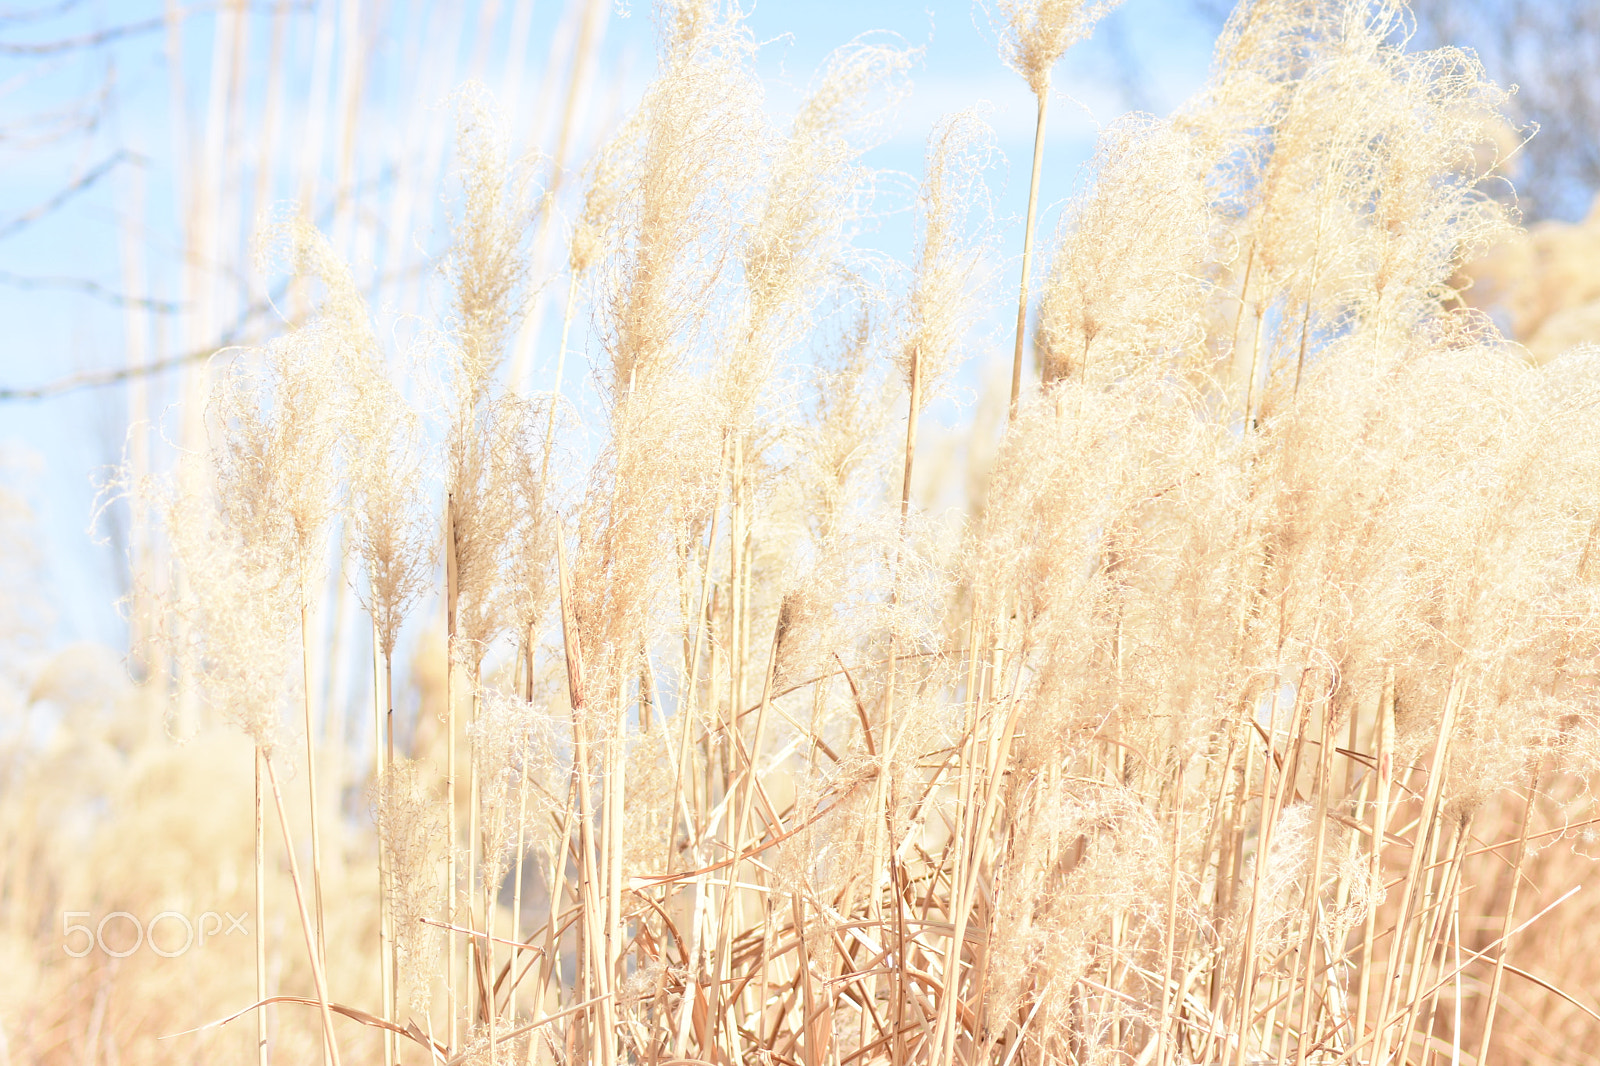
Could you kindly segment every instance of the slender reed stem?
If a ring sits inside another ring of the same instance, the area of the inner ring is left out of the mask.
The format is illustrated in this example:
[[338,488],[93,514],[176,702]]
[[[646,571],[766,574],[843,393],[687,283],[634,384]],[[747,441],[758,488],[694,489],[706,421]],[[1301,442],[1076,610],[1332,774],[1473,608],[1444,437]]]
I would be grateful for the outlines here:
[[[489,917],[488,912],[476,917],[479,901],[479,884],[484,862],[481,775],[481,738],[477,734],[480,701],[479,692],[481,681],[479,668],[475,666],[472,673],[468,709],[468,760],[469,766],[467,859],[466,882],[463,889],[469,926],[475,930],[486,930]],[[492,970],[492,946],[474,934],[467,943],[469,1018],[472,1026],[486,1022],[484,1007],[487,991],[483,986],[484,974]],[[479,982],[477,993],[473,994],[471,985],[474,978]]]
[[455,503],[453,495],[446,498],[446,605],[447,621],[445,674],[447,843],[446,870],[446,921],[452,927],[448,933],[446,963],[449,1018],[448,1039],[451,1049],[458,1048],[460,1041],[459,1013],[460,971],[458,960],[460,949],[459,935],[454,929],[458,906],[457,838],[457,771],[454,649],[456,633],[459,589],[458,554],[456,542]]
[[1167,1066],[1169,1055],[1170,1030],[1173,1005],[1172,984],[1175,977],[1178,891],[1182,858],[1184,778],[1186,763],[1181,761],[1174,772],[1172,825],[1173,839],[1169,855],[1168,890],[1166,905],[1166,919],[1163,942],[1162,987],[1162,1000],[1156,1034],[1155,1066]]
[[[900,503],[900,531],[903,540],[909,513],[916,439],[920,409],[922,405],[922,383],[920,351],[914,350],[911,355],[910,364],[907,432],[904,453],[902,487]],[[896,588],[890,592],[892,596],[897,592],[899,551],[897,547]]]
[[1501,947],[1497,954],[1484,1009],[1484,1020],[1475,1061],[1479,1063],[1487,1063],[1504,975],[1508,960],[1509,946],[1506,942],[1509,937],[1526,861],[1529,832],[1539,779],[1539,768],[1537,764],[1531,773],[1520,823],[1516,855],[1510,871],[1510,886],[1500,936]]
[[615,1059],[615,1025],[601,901],[598,882],[601,875],[593,829],[591,760],[581,644],[573,612],[571,583],[563,533],[557,532],[558,579],[569,698],[573,722],[576,804],[579,822],[582,921],[579,927],[582,949],[577,953],[589,987],[586,1002],[598,999],[598,1020],[587,1010],[582,1016],[588,1032],[588,1051],[600,1066],[611,1066]]
[[[319,964],[325,966],[326,956],[325,917],[322,886],[322,864],[321,859],[315,739],[310,661],[310,638],[308,624],[308,607],[303,564],[301,570],[300,620],[304,723],[307,755],[307,787],[309,807],[312,875],[312,886],[315,909],[315,947]],[[330,1033],[324,1051],[331,1062],[333,1052]]]
[[[1368,798],[1373,810],[1372,841],[1368,871],[1369,884],[1381,884],[1383,842],[1388,823],[1389,790],[1393,773],[1391,748],[1393,740],[1394,671],[1392,666],[1387,668],[1375,725],[1374,754],[1376,765],[1372,781],[1372,795]],[[1374,976],[1379,971],[1373,954],[1376,946],[1377,907],[1368,907],[1363,930],[1360,984],[1358,994],[1353,1039],[1359,1041],[1365,1039]]]
[[[518,945],[522,944],[521,929],[527,818],[527,799],[530,786],[527,753],[525,749],[520,760],[520,775],[518,793],[517,834],[514,855],[515,866],[513,891],[511,940]],[[526,635],[523,650],[523,684],[521,692],[524,703],[532,707],[533,631],[531,625]],[[516,996],[517,986],[513,984],[507,995],[507,1013],[513,1020],[516,1016]],[[509,964],[515,969],[521,948],[512,948]],[[552,907],[557,902],[552,898]]]
[[[383,1002],[382,1017],[385,1022],[394,1023],[394,951],[392,921],[390,910],[390,877],[385,849],[380,841],[377,864],[379,907],[379,963]],[[381,784],[385,779],[388,768],[387,715],[388,694],[385,687],[386,679],[383,662],[382,637],[375,622],[372,630],[374,679],[373,705],[375,730],[373,739],[375,779]],[[384,1066],[397,1062],[395,1034],[390,1030],[384,1029]]]
[[1311,869],[1307,884],[1303,918],[1305,932],[1297,965],[1303,973],[1300,1008],[1296,1030],[1297,1034],[1296,1066],[1305,1066],[1312,1041],[1309,1029],[1313,1023],[1311,1007],[1314,996],[1312,986],[1317,974],[1316,953],[1318,922],[1321,912],[1321,884],[1327,837],[1329,806],[1328,798],[1333,764],[1333,721],[1324,719],[1314,786],[1316,827]]
[[[1405,975],[1403,947],[1415,947],[1405,943],[1420,897],[1419,889],[1425,888],[1424,862],[1431,843],[1436,847],[1438,803],[1442,792],[1443,770],[1452,735],[1454,719],[1460,698],[1461,667],[1458,663],[1452,678],[1439,728],[1439,734],[1428,773],[1428,783],[1416,829],[1417,838],[1403,885],[1404,889],[1395,927],[1395,938],[1391,950],[1391,963],[1385,976],[1384,994],[1380,1002],[1374,1048],[1374,1061],[1385,1062],[1390,1051],[1389,1034],[1402,981]],[[1397,1049],[1404,1053],[1406,1034],[1401,1033]]]
[[[254,861],[254,880],[256,925],[254,938],[255,960],[256,1001],[263,1004],[268,997],[267,988],[265,886],[265,854],[263,757],[258,746],[255,752]],[[268,1030],[267,1007],[261,1007],[256,1012],[257,1058],[258,1066],[268,1066]]]
[[303,707],[307,749],[307,785],[310,816],[310,830],[313,892],[316,923],[316,940],[319,956],[326,955],[322,883],[317,778],[310,668],[310,642],[306,599],[302,591],[300,614],[300,623],[302,642]]
[[331,1009],[323,961],[316,949],[314,927],[306,901],[303,883],[287,817],[284,802],[270,754],[263,751],[260,756],[271,788],[282,832],[298,909],[304,935],[323,1024],[324,1041],[333,1066],[340,1066],[341,1062],[333,1029]]
[[1042,162],[1043,145],[1049,95],[1049,87],[1047,82],[1037,97],[1038,104],[1025,230],[1011,381],[1008,420],[1015,420],[1020,395],[1030,282],[1031,263]]

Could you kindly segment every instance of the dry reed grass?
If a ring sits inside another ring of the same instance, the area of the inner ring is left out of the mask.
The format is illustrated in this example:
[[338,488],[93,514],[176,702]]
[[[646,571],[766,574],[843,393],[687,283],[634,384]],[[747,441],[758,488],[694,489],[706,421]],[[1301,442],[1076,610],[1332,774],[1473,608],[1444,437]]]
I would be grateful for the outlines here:
[[[1513,229],[1484,188],[1496,161],[1478,141],[1505,101],[1465,53],[1407,51],[1405,10],[1389,3],[1262,0],[1233,15],[1207,88],[1172,118],[1112,124],[1057,232],[1038,304],[1038,382],[1022,374],[1040,157],[1033,163],[1008,423],[952,550],[914,493],[919,414],[964,355],[992,362],[973,325],[996,297],[986,131],[972,112],[933,130],[910,264],[889,270],[856,250],[871,175],[860,162],[913,57],[881,42],[853,42],[828,61],[788,130],[766,118],[738,11],[688,0],[661,8],[660,77],[587,171],[565,255],[569,278],[558,368],[580,311],[592,311],[598,443],[586,460],[555,389],[530,399],[503,372],[553,203],[509,152],[482,95],[460,96],[459,188],[444,321],[397,352],[329,242],[302,220],[278,225],[279,264],[303,279],[300,324],[215,376],[194,461],[165,483],[131,467],[125,488],[163,519],[170,567],[144,573],[161,669],[146,686],[75,684],[71,660],[28,680],[24,703],[60,709],[55,732],[6,764],[0,960],[16,993],[0,1012],[0,1061],[276,1060],[467,1063],[1100,1064],[1585,1063],[1595,1027],[1592,902],[1576,889],[1592,834],[1600,590],[1600,351],[1580,348],[1538,362],[1459,298],[1469,259]],[[55,912],[69,898],[95,911],[239,907],[258,915],[255,958],[243,939],[180,960],[61,956]],[[1002,56],[1038,94],[1041,139],[1053,65],[1108,4],[1002,4]],[[372,674],[370,759],[355,766],[333,709],[317,717],[318,674],[344,655]],[[367,615],[372,639],[320,651],[316,612],[330,559]],[[259,1046],[225,1026],[172,1035],[272,999]],[[400,380],[420,361],[440,384],[422,397]]]

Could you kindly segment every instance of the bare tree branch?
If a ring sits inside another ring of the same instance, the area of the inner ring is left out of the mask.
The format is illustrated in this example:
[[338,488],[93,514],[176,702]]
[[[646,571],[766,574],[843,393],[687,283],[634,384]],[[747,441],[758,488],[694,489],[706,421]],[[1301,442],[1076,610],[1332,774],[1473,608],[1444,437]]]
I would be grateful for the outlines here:
[[26,211],[0,226],[0,240],[7,238],[32,223],[58,209],[79,193],[86,190],[112,170],[117,164],[136,158],[126,150],[119,150],[68,185],[48,200]]
[[153,362],[105,370],[86,371],[64,377],[39,386],[10,388],[0,386],[0,402],[47,399],[81,389],[112,385],[138,377],[152,375],[203,361],[231,346],[221,345]]
[[162,29],[167,25],[166,16],[139,21],[73,37],[43,42],[0,42],[0,54],[16,56],[43,56],[83,49],[89,49],[130,37]]
[[75,290],[118,306],[130,308],[139,308],[156,313],[167,314],[177,313],[183,306],[175,302],[146,297],[130,296],[107,288],[92,280],[60,276],[29,276],[0,271],[0,284],[22,289],[54,289]]
[[[268,298],[248,307],[214,343],[194,351],[141,364],[108,369],[82,371],[36,386],[0,386],[0,402],[45,400],[82,389],[113,385],[136,378],[150,376],[202,362],[222,352],[246,343],[246,334],[262,320],[277,315],[277,308],[287,289],[286,285],[275,289]],[[378,279],[379,283],[417,276],[436,258],[430,257],[417,264],[396,271]],[[305,323],[303,318],[279,320],[284,329],[293,330]]]
[[82,5],[83,0],[59,0],[59,2],[43,7],[24,9],[0,11],[0,22],[13,23],[36,21],[59,17]]

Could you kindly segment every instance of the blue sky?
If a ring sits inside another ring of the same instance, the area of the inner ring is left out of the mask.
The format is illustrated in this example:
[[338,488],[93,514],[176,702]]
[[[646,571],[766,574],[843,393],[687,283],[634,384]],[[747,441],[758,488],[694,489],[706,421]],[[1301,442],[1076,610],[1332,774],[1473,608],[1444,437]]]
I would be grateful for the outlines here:
[[[0,54],[0,161],[0,227],[37,207],[102,163],[107,174],[56,209],[0,238],[1,387],[37,385],[81,370],[124,366],[133,333],[155,359],[189,350],[208,327],[188,313],[154,312],[138,323],[102,296],[56,285],[60,277],[125,291],[130,248],[137,246],[146,296],[161,302],[183,303],[182,218],[205,198],[205,166],[222,176],[209,187],[222,215],[260,178],[251,153],[272,134],[264,117],[274,64],[283,73],[275,161],[265,180],[269,200],[291,199],[316,174],[313,197],[325,206],[340,157],[337,87],[342,63],[362,63],[362,120],[350,148],[358,190],[344,233],[348,253],[372,275],[404,253],[416,257],[441,246],[443,215],[436,202],[407,208],[399,191],[412,158],[437,168],[448,92],[469,75],[481,79],[509,110],[508,125],[522,145],[553,143],[555,119],[540,103],[565,87],[563,42],[574,17],[567,3],[393,3],[382,9],[372,3],[312,4],[287,16],[275,51],[269,5],[245,20],[245,66],[237,71],[213,59],[237,27],[196,6],[179,40],[160,30],[132,35],[106,48],[39,56]],[[772,112],[791,108],[820,60],[833,48],[865,32],[888,31],[925,50],[908,97],[869,164],[918,178],[926,132],[941,115],[986,100],[1002,158],[990,176],[1008,275],[1019,253],[1034,114],[1032,94],[999,60],[986,13],[965,2],[768,2],[747,12]],[[40,401],[0,402],[0,480],[33,501],[46,565],[40,580],[54,609],[53,642],[89,639],[117,645],[123,633],[112,603],[118,585],[113,553],[87,534],[97,478],[123,453],[129,391],[114,385]],[[1041,236],[1048,235],[1102,124],[1133,107],[1166,114],[1203,83],[1216,28],[1186,0],[1129,0],[1059,65],[1045,160]],[[595,135],[632,105],[655,66],[650,4],[610,10],[581,128]],[[141,23],[161,11],[142,4],[86,4],[57,17],[14,21],[0,31],[4,43],[45,42]],[[211,318],[262,293],[242,240],[250,220],[218,216],[227,295]],[[93,125],[52,139],[33,138],[36,118],[100,99]],[[866,239],[903,258],[909,255],[909,218],[902,214]],[[176,436],[172,374],[152,381],[152,411],[167,412],[156,435]],[[402,235],[385,223],[398,216],[418,220]],[[231,90],[240,102],[235,111],[218,105]]]

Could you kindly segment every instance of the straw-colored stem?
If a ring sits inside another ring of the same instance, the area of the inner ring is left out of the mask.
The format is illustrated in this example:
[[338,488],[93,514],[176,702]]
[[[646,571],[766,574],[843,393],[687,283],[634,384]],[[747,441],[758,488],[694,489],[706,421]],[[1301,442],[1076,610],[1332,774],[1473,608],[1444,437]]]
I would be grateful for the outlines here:
[[542,503],[543,491],[547,485],[557,409],[560,401],[565,362],[579,279],[572,277],[569,282],[563,317],[560,342],[545,435],[540,480]]
[[627,946],[626,923],[622,908],[622,870],[624,849],[626,841],[626,796],[625,791],[627,760],[625,719],[621,707],[613,714],[612,733],[606,744],[606,775],[603,781],[603,816],[609,850],[606,857],[606,964],[608,971],[607,990],[612,988],[624,978],[623,957]]
[[[1368,877],[1371,884],[1381,884],[1383,842],[1387,830],[1389,790],[1393,773],[1392,765],[1394,674],[1392,666],[1387,668],[1375,725],[1374,757],[1376,765],[1372,780],[1372,795],[1368,798],[1373,811],[1371,851],[1369,855]],[[1374,956],[1377,932],[1377,907],[1368,907],[1363,928],[1360,982],[1352,1041],[1365,1040],[1373,980],[1378,968]]]
[[[385,847],[379,844],[377,860],[379,911],[379,962],[382,993],[382,1020],[391,1023],[395,1022],[394,1006],[395,990],[393,982],[394,947],[390,908],[390,877]],[[375,780],[381,784],[385,780],[388,769],[387,710],[388,698],[381,633],[375,623],[372,630],[374,678],[373,694],[374,728],[373,747]],[[395,1033],[384,1029],[384,1061],[386,1065],[396,1062]]]
[[1291,712],[1291,733],[1288,739],[1292,749],[1274,775],[1277,710],[1281,681],[1275,676],[1267,736],[1268,749],[1263,760],[1263,794],[1257,836],[1256,873],[1252,880],[1251,898],[1240,961],[1241,972],[1235,1009],[1235,1065],[1243,1066],[1252,1018],[1258,970],[1256,957],[1265,867],[1287,797],[1293,792],[1295,771],[1304,741],[1311,703],[1304,690],[1308,671],[1302,671]]
[[[325,966],[326,954],[325,915],[323,899],[316,755],[312,690],[310,641],[306,582],[302,565],[301,576],[300,621],[304,724],[306,740],[307,764],[307,790],[309,807],[312,878],[312,887],[315,909],[315,947],[319,965]],[[324,1050],[332,1059],[331,1033],[328,1046]]]
[[1537,765],[1531,775],[1521,817],[1516,854],[1511,867],[1508,897],[1502,922],[1500,938],[1501,946],[1497,953],[1484,1009],[1484,1020],[1475,1061],[1479,1063],[1487,1063],[1502,985],[1509,954],[1509,946],[1506,942],[1509,936],[1523,875],[1523,868],[1526,860],[1530,826],[1538,787],[1539,771]]
[[[463,889],[469,926],[479,932],[487,928],[488,914],[478,915],[480,881],[484,863],[481,774],[481,739],[476,735],[480,704],[479,689],[481,684],[479,669],[475,666],[472,673],[468,706],[468,801],[468,820],[466,884]],[[482,986],[484,973],[492,972],[492,946],[475,933],[467,943],[469,1014],[471,1025],[476,1026],[486,1021],[484,1007],[488,990]],[[472,988],[473,980],[480,984],[475,994]]]
[[1173,801],[1171,820],[1173,838],[1169,855],[1168,892],[1166,903],[1166,919],[1163,940],[1162,987],[1162,999],[1156,1034],[1155,1066],[1167,1066],[1170,1050],[1170,1032],[1173,1004],[1172,988],[1175,977],[1178,897],[1184,816],[1183,798],[1185,764],[1180,762],[1174,772]]
[[569,698],[573,723],[575,776],[580,843],[580,879],[582,918],[578,931],[584,948],[578,954],[589,985],[585,1001],[599,999],[596,1011],[583,1014],[589,1037],[589,1053],[594,1054],[600,1066],[611,1066],[615,1059],[614,1004],[610,996],[610,973],[606,961],[605,933],[599,882],[602,875],[594,835],[591,783],[592,772],[587,703],[580,638],[576,629],[564,534],[557,532],[558,579]]
[[[717,538],[717,530],[722,504],[721,494],[728,457],[728,443],[724,440],[719,461],[718,499],[711,513],[705,552],[705,560],[700,572],[699,606],[696,615],[695,631],[684,672],[688,679],[684,690],[684,705],[679,707],[680,727],[679,750],[677,756],[678,771],[674,780],[674,810],[683,812],[684,832],[692,837],[699,820],[690,822],[683,786],[689,775],[690,734],[695,718],[694,710],[699,699],[700,681],[699,666],[702,653],[712,622],[712,574]],[[665,869],[672,872],[678,851],[670,840]],[[715,689],[715,671],[711,670],[710,689]],[[714,703],[714,691],[707,698]]]
[[1314,787],[1315,797],[1315,837],[1311,870],[1307,885],[1303,918],[1305,930],[1297,965],[1303,973],[1300,1008],[1296,1030],[1298,1034],[1295,1066],[1305,1066],[1311,1045],[1313,983],[1317,974],[1316,949],[1321,909],[1321,879],[1326,847],[1329,816],[1328,795],[1332,776],[1334,744],[1332,720],[1324,720]]
[[[394,685],[393,680],[393,650],[390,646],[384,653],[384,684],[385,704],[384,727],[385,767],[392,769],[395,763]],[[398,1017],[399,958],[395,946],[395,930],[393,913],[391,908],[390,919],[389,999],[387,1005],[388,1015],[392,1021]]]
[[[264,1003],[267,997],[265,849],[263,756],[258,747],[255,751],[254,864],[255,933],[254,938],[256,996],[257,1003]],[[262,1006],[256,1012],[257,1066],[268,1066],[268,1007]]]
[[[576,39],[570,46],[571,65],[555,147],[551,162],[549,183],[545,195],[549,204],[553,204],[565,181],[579,101],[585,97],[594,58],[603,39],[603,15],[609,5],[603,0],[586,0]],[[523,330],[519,333],[511,362],[509,380],[511,387],[519,392],[524,388],[533,346],[542,323],[544,303],[537,301]],[[539,269],[546,262],[548,243],[555,226],[556,212],[547,208],[542,211],[529,262]],[[566,322],[570,320],[573,288],[569,287],[566,314],[564,318],[562,348],[564,357],[566,342]],[[552,41],[552,58],[557,52],[561,42]],[[559,392],[560,374],[558,369],[556,391]]]
[[1374,1060],[1384,1062],[1390,1050],[1389,1037],[1391,1018],[1404,974],[1404,948],[1413,946],[1404,942],[1420,897],[1418,889],[1424,887],[1424,862],[1437,827],[1437,809],[1442,790],[1444,766],[1460,696],[1460,668],[1458,664],[1452,678],[1428,775],[1428,784],[1415,832],[1417,837],[1403,886],[1404,891],[1395,926],[1395,938],[1391,948],[1391,959],[1378,1014],[1378,1026],[1374,1035]]
[[1019,291],[1008,418],[1014,420],[1017,412],[1022,378],[1033,244],[1049,94],[1049,86],[1047,81],[1037,94],[1037,110],[1029,193],[1024,234],[1024,242]]
[[[908,415],[903,465],[902,488],[900,502],[900,516],[901,536],[903,541],[909,514],[916,440],[920,410],[922,403],[922,379],[920,350],[912,350],[910,361]],[[898,583],[898,564],[896,570],[896,589],[890,593],[896,594]],[[900,556],[897,548],[897,562]]]
[[316,949],[314,928],[308,906],[281,790],[270,754],[262,751],[261,758],[273,796],[283,837],[288,863],[322,1019],[324,1043],[333,1066],[340,1066],[339,1052],[333,1028],[332,1015],[323,961]]
[[[521,932],[527,820],[527,798],[530,785],[527,756],[525,752],[521,759],[518,794],[517,833],[514,855],[515,868],[513,889],[511,941],[519,946],[523,943]],[[531,681],[532,652],[531,647],[526,648],[527,668],[531,674],[524,679],[524,702],[531,704]],[[507,1014],[513,1020],[516,1016],[517,985],[512,984],[507,997]],[[510,964],[515,969],[521,947],[511,949]],[[552,907],[556,903],[552,897]]]
[[962,756],[958,764],[960,771],[960,800],[957,829],[951,843],[955,853],[955,864],[951,876],[951,909],[952,933],[945,959],[945,994],[941,997],[933,1061],[944,1062],[955,1052],[956,1001],[960,998],[962,949],[970,914],[970,905],[965,894],[967,875],[975,849],[974,835],[977,813],[974,809],[978,781],[977,774],[978,731],[983,708],[980,673],[981,650],[985,638],[979,622],[978,606],[974,603],[969,624],[969,640],[966,687],[966,719],[962,737]]
[[[489,1048],[491,1066],[498,1063],[497,1023],[494,999],[496,904],[498,887],[489,876],[490,860],[488,845],[491,831],[486,812],[482,811],[483,799],[481,770],[482,760],[479,751],[480,739],[473,747],[473,798],[472,807],[474,826],[472,836],[476,849],[477,887],[483,911],[481,924],[474,925],[485,934],[474,938],[478,955],[475,971],[482,985],[474,1000],[475,1008],[481,1015],[479,1021],[487,1023],[490,1041]],[[476,724],[480,709],[478,692],[481,684],[481,668],[474,671],[473,688],[473,720]],[[503,815],[502,811],[495,814],[494,838],[499,839],[498,826]]]
[[446,961],[448,1007],[449,1011],[448,1039],[451,1049],[458,1048],[460,1040],[459,1011],[460,979],[460,938],[454,928],[458,904],[457,839],[457,771],[454,650],[459,590],[458,559],[455,528],[455,504],[453,496],[448,496],[446,506],[446,625],[445,672],[447,850],[446,859],[446,921],[452,928],[448,931]]

